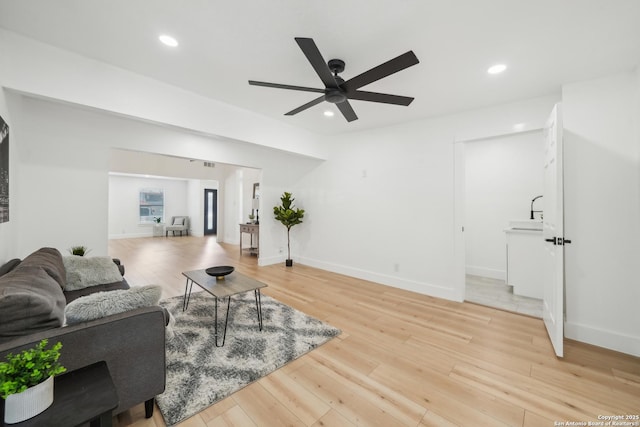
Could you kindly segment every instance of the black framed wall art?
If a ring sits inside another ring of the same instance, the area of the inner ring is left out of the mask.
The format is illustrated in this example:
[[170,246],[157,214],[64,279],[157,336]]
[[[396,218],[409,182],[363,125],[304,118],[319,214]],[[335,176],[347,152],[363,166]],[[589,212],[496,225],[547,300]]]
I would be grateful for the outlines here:
[[0,223],[9,222],[9,126],[0,115]]

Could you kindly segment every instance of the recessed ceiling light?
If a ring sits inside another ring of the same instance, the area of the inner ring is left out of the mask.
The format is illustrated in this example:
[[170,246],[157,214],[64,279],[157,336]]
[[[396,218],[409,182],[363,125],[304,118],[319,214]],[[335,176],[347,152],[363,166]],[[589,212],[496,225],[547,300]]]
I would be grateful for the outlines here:
[[513,130],[516,131],[522,131],[524,129],[525,125],[525,123],[518,123],[513,125]]
[[323,112],[324,116],[328,117],[332,117],[334,116],[334,112],[329,110]]
[[490,74],[497,74],[501,73],[506,70],[507,66],[504,64],[497,64],[492,66],[486,71]]
[[175,47],[179,46],[177,41],[174,37],[167,35],[159,35],[159,40],[164,44],[171,47]]

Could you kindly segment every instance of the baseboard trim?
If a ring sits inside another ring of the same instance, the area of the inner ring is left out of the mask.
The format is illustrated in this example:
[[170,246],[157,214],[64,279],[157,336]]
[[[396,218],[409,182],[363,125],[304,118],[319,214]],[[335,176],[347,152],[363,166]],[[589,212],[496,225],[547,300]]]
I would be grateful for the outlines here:
[[[463,298],[452,288],[447,288],[428,283],[416,281],[378,273],[314,259],[302,257],[294,260],[294,266],[296,261],[301,264],[352,277],[401,289],[444,299],[461,302]],[[259,264],[263,266],[268,264]]]
[[628,354],[633,356],[640,357],[640,337],[620,333],[571,322],[565,322],[565,337],[571,339]]
[[478,276],[500,280],[506,281],[506,271],[504,270],[493,269],[484,267],[475,266],[471,266],[467,265],[465,268],[466,274]]
[[153,237],[152,231],[148,233],[138,233],[116,234],[110,234],[108,237],[109,240],[134,238],[149,237]]
[[[285,258],[278,256],[264,257],[260,255],[259,256],[258,261],[258,265],[261,266],[266,266],[275,264],[282,263],[284,264],[285,260]],[[294,259],[294,264],[297,260]]]

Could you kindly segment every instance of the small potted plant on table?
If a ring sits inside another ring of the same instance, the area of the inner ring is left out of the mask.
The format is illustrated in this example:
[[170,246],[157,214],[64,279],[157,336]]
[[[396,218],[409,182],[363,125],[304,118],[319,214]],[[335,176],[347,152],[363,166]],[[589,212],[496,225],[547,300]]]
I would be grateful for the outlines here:
[[53,377],[67,370],[58,361],[62,345],[59,341],[50,349],[46,349],[48,341],[45,339],[35,346],[16,355],[11,354],[7,355],[6,362],[0,362],[0,397],[5,400],[5,408],[4,421],[11,424],[20,422],[38,415],[50,406],[53,401]]

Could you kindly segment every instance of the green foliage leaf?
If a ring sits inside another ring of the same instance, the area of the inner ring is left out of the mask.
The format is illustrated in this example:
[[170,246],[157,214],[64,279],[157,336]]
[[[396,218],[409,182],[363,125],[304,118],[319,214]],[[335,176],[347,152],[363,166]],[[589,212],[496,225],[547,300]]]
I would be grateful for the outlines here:
[[73,246],[69,248],[69,252],[73,255],[83,256],[89,253],[90,249],[85,246],[81,245],[79,246]]
[[42,382],[51,376],[59,375],[67,370],[58,361],[62,345],[59,341],[50,349],[46,349],[48,342],[46,339],[41,341],[33,348],[25,350],[16,355],[8,354],[6,358],[7,362],[0,362],[0,395],[4,400],[8,395],[19,393]]
[[294,207],[293,203],[295,199],[292,198],[292,194],[285,191],[281,197],[281,206],[274,206],[273,210],[275,219],[282,223],[288,230],[295,225],[302,223],[305,211]]

